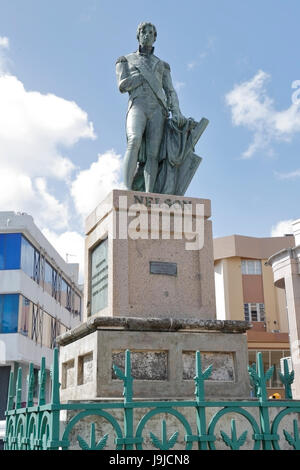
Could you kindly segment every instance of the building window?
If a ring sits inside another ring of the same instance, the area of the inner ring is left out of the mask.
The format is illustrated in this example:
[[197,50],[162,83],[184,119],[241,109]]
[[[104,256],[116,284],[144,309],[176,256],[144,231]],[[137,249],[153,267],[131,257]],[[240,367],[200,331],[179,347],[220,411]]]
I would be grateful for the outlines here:
[[81,298],[75,291],[74,293],[74,303],[73,314],[81,316]]
[[[274,366],[274,373],[270,379],[267,383],[267,388],[285,388],[279,378],[280,364],[280,359],[290,356],[290,350],[261,350],[264,368],[265,373],[270,367]],[[256,355],[258,351],[253,350],[249,350],[248,355],[249,353],[249,365],[253,365],[256,361]]]
[[21,269],[32,279],[39,284],[41,277],[41,259],[40,252],[22,235],[21,250]]
[[19,322],[19,327],[18,331],[25,336],[28,336],[29,332],[29,324],[32,317],[32,313],[31,311],[32,307],[32,303],[26,298],[22,296],[21,297],[20,303]]
[[43,311],[37,305],[33,304],[32,315],[32,324],[31,339],[38,343],[42,345],[43,333]]
[[60,297],[60,287],[61,283],[59,274],[58,273],[55,269],[52,268],[52,297],[59,301]]
[[[71,285],[64,281],[58,271],[41,255],[40,251],[33,246],[21,233],[2,233],[0,236],[0,270],[15,270],[20,269],[39,285],[44,285],[44,290],[65,308],[70,312],[81,315],[81,301],[80,297],[71,286]],[[22,334],[26,334],[24,331]]]
[[33,276],[33,280],[39,284],[40,283],[41,275],[41,259],[40,252],[35,249],[34,252],[34,265]]
[[19,327],[18,332],[28,337],[36,343],[53,349],[56,345],[56,337],[69,329],[58,321],[60,320],[53,317],[43,310],[40,307],[21,295],[19,317]]
[[242,260],[241,264],[242,270],[242,274],[253,275],[260,275],[262,274],[261,261],[259,260]]
[[16,333],[18,330],[18,322],[19,300],[19,294],[0,294],[0,333]]
[[8,233],[6,234],[0,234],[0,270],[11,270],[20,269],[21,240],[21,233]]
[[61,281],[61,305],[65,308],[70,312],[72,311],[72,290],[70,285],[63,279]]
[[28,242],[26,238],[22,236],[21,257],[21,268],[29,277],[33,279],[34,267],[34,253],[35,251],[33,246]]
[[50,346],[52,350],[53,349],[56,347],[56,337],[59,336],[60,333],[59,322],[57,319],[52,317],[51,320],[51,340],[50,338],[51,344]]
[[53,290],[52,286],[53,278],[53,270],[51,265],[46,261],[45,260],[44,275],[44,288],[47,293],[52,296]]
[[244,316],[246,321],[251,322],[257,322],[255,321],[261,322],[265,321],[265,317],[264,304],[262,303],[245,303],[244,306]]

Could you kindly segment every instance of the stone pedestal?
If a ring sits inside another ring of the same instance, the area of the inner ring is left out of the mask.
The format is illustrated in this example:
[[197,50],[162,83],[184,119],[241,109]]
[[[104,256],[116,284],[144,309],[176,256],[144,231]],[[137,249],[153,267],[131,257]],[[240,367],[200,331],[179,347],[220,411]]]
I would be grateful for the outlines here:
[[[111,316],[164,317],[169,316],[175,318],[215,318],[215,303],[213,257],[212,234],[210,200],[129,191],[113,190],[86,220],[86,233],[85,256],[86,263],[85,278],[85,303],[86,307],[85,319],[92,315]],[[101,272],[101,265],[93,270],[93,254],[100,242],[107,240],[107,270]],[[104,285],[103,278],[107,274],[107,299],[105,304],[100,302],[101,310],[97,310],[97,296],[102,294],[98,292],[97,285],[101,289]],[[193,242],[189,241],[193,234],[198,224],[200,249],[193,249]],[[193,227],[187,227],[189,218],[182,215],[191,207],[191,218]],[[168,220],[170,220],[170,231],[168,231]],[[184,230],[184,218],[186,218],[186,227]],[[154,224],[158,218],[160,224]],[[183,229],[180,234],[180,224]]]
[[124,370],[125,349],[131,349],[132,375],[134,379],[134,397],[171,399],[193,397],[195,388],[194,378],[195,374],[195,351],[201,350],[203,370],[211,364],[213,368],[211,378],[205,383],[207,397],[240,398],[249,396],[249,381],[247,369],[247,339],[245,333],[247,326],[246,322],[233,321],[161,319],[94,317],[82,325],[65,334],[59,338],[61,371],[61,397],[62,401],[73,400],[94,400],[100,397],[122,397],[123,382],[116,377],[113,368],[113,364]]
[[113,190],[86,220],[85,270],[85,307],[83,324],[58,338],[60,348],[61,400],[94,400],[104,397],[122,397],[123,383],[115,376],[112,367],[113,363],[122,369],[126,348],[131,351],[135,398],[167,398],[194,397],[195,352],[200,349],[204,362],[204,367],[213,364],[213,373],[206,385],[208,397],[248,397],[250,392],[247,368],[248,363],[246,329],[250,326],[245,322],[216,321],[215,304],[211,215],[209,200],[129,191]]

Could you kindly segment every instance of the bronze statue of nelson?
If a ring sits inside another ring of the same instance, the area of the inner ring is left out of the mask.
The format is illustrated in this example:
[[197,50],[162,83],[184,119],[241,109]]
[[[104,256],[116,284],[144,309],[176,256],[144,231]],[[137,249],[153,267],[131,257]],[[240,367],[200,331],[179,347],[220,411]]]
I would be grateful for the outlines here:
[[119,89],[121,93],[129,92],[129,101],[126,122],[127,148],[124,159],[124,181],[127,188],[133,190],[182,195],[184,194],[202,158],[194,154],[194,147],[209,122],[204,118],[198,123],[191,118],[186,118],[181,114],[177,95],[171,80],[170,66],[153,54],[153,44],[158,36],[154,24],[144,22],[139,25],[137,31],[137,37],[139,44],[138,51],[119,58],[116,63],[116,71]]

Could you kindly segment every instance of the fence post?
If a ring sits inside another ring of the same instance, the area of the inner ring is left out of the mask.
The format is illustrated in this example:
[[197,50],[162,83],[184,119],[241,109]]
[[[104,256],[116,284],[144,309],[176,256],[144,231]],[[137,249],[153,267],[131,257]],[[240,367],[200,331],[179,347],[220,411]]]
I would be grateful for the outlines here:
[[53,364],[51,370],[52,385],[51,388],[51,397],[50,428],[50,440],[47,447],[51,450],[58,450],[60,446],[60,396],[59,391],[60,387],[59,378],[59,359],[58,348],[55,348],[53,352]]
[[133,436],[133,409],[132,405],[133,389],[133,380],[131,374],[131,360],[130,351],[126,349],[125,356],[125,369],[124,392],[123,391],[124,399],[124,422],[125,442],[124,446],[125,450],[133,450],[133,442],[132,444]]
[[200,351],[196,351],[196,362],[195,366],[196,372],[194,379],[196,387],[195,389],[196,401],[197,426],[198,436],[198,449],[203,450],[207,450],[207,447],[206,412],[205,406],[201,405],[200,403],[205,401],[205,381],[211,374],[212,368],[211,364],[203,373],[202,368]]
[[267,388],[267,382],[271,377],[274,370],[274,365],[264,374],[264,369],[262,357],[262,353],[258,351],[257,356],[257,372],[259,379],[259,385],[258,389],[259,399],[259,411],[260,419],[262,434],[262,440],[263,450],[272,450],[272,440],[279,437],[271,435],[270,426],[270,421],[268,405]]

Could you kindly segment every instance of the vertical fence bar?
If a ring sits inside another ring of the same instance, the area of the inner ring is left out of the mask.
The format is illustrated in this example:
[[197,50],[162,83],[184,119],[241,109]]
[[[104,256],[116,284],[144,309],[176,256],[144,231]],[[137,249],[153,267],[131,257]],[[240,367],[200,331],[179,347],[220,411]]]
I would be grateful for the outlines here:
[[38,377],[39,383],[39,389],[38,402],[39,406],[44,405],[46,402],[45,394],[46,380],[46,368],[45,357],[42,357],[41,362],[41,366]]
[[284,373],[279,372],[279,377],[285,388],[285,398],[288,399],[292,399],[292,391],[291,386],[294,380],[294,371],[293,369],[290,373],[289,369],[288,360],[284,358],[283,364],[284,362]]
[[43,356],[41,359],[41,363],[40,370],[38,374],[38,397],[37,418],[36,441],[36,448],[40,450],[44,449],[43,448],[43,444],[44,438],[42,427],[43,415],[43,413],[40,408],[44,403],[45,405],[44,394],[43,385],[44,385],[43,381],[43,377],[45,372],[45,359]]
[[8,391],[7,410],[8,411],[12,410],[14,407],[15,392],[14,381],[14,373],[11,369],[10,374],[9,384]]
[[9,427],[8,427],[10,416],[8,412],[14,409],[15,390],[14,383],[14,373],[11,369],[10,374],[8,392],[7,406],[6,411],[6,424],[5,433],[4,446],[4,450],[10,450],[11,441],[10,443],[10,441],[8,431],[9,433]]
[[51,390],[51,402],[50,425],[49,423],[50,431],[48,448],[52,450],[58,450],[60,445],[60,437],[59,433],[60,423],[60,398],[59,391],[60,387],[59,378],[59,365],[58,348],[55,348],[53,352],[53,364],[51,370],[52,385]]
[[27,402],[26,406],[28,407],[32,407],[33,405],[34,384],[34,370],[33,363],[30,363],[29,366],[29,372],[27,378]]
[[262,440],[263,450],[272,450],[271,438],[270,431],[270,419],[269,414],[267,393],[266,384],[272,374],[273,368],[269,369],[265,375],[264,370],[263,361],[261,352],[257,352],[257,372],[259,379],[259,391],[258,389],[259,397],[259,409],[260,421],[262,433]]
[[[20,367],[19,366],[17,374],[16,389],[15,411],[15,414],[17,410],[21,408],[22,392],[22,368]],[[17,426],[18,422],[17,417],[17,415],[15,415],[14,435],[11,442],[12,442],[11,449],[13,450],[17,450],[18,448],[18,439],[17,430],[18,432]]]
[[133,415],[132,399],[133,395],[133,380],[131,374],[131,360],[130,351],[126,349],[125,356],[125,369],[124,392],[123,391],[124,399],[124,425],[125,439],[124,450],[133,450]]
[[34,385],[35,387],[34,378],[34,368],[33,363],[29,363],[29,371],[27,377],[27,397],[26,406],[27,408],[25,414],[25,427],[22,445],[22,450],[26,450],[29,449],[30,445],[30,440],[28,435],[29,431],[29,425],[31,416],[31,412],[29,412],[28,408],[32,407],[34,404],[33,396],[34,394]]
[[21,408],[22,387],[22,369],[20,366],[18,369],[16,387],[16,396],[15,409],[17,409]]
[[197,430],[199,438],[198,445],[198,449],[203,450],[207,450],[207,441],[202,439],[206,437],[206,410],[204,406],[199,404],[199,402],[203,402],[205,399],[205,377],[209,375],[211,368],[207,369],[203,375],[202,368],[200,351],[196,351],[196,362],[195,366],[196,374],[194,379],[196,387],[195,389],[196,401],[197,405],[196,410]]

